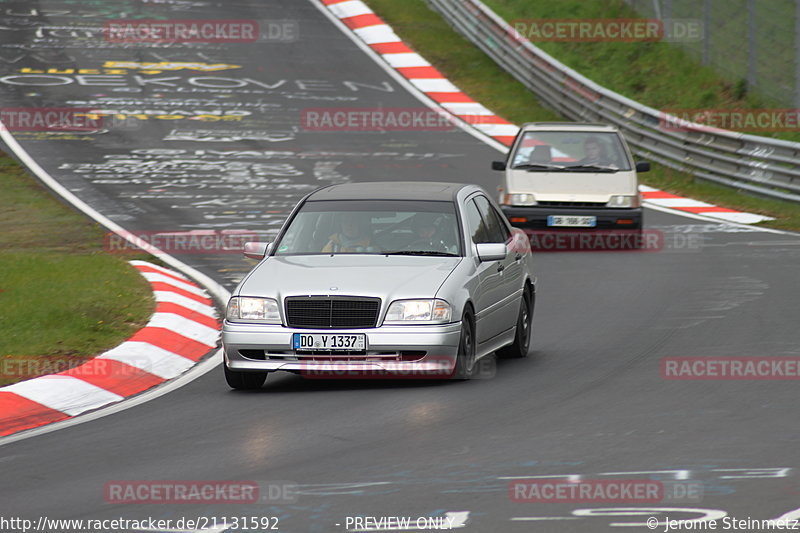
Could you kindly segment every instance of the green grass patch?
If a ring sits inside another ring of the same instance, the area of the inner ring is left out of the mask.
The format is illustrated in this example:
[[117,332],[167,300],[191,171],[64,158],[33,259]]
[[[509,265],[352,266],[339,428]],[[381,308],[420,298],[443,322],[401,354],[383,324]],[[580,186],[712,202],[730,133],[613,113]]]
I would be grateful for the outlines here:
[[[666,42],[536,42],[536,46],[597,83],[639,102],[657,109],[746,109],[785,108],[768,98],[747,90],[744,79],[727,79],[711,67],[703,66],[697,57],[685,49]],[[532,2],[528,0],[486,0],[486,4],[508,22],[530,19],[575,19],[642,18],[642,14],[636,12],[622,0],[561,0],[549,2]],[[733,39],[746,39],[745,35],[731,33],[746,27],[743,21],[730,21],[726,26],[714,28],[712,35],[719,40],[724,34]],[[770,136],[800,142],[800,131],[775,132],[744,131],[755,135]],[[778,71],[786,68],[784,62],[771,65]],[[747,57],[738,59],[738,65],[746,64]],[[737,16],[746,18],[746,12],[738,12]],[[730,52],[738,47],[725,47]]]
[[[733,107],[758,107],[758,100],[750,94],[738,100],[729,84],[721,80],[709,69],[699,67],[687,54],[664,43],[541,43],[548,53],[598,82],[654,107],[727,107],[726,103]],[[465,93],[500,116],[517,124],[540,121],[565,120],[552,110],[543,106],[530,91],[454,30],[422,0],[366,0],[367,4],[392,27],[405,42],[420,53]],[[800,232],[800,206],[791,203],[754,197],[723,186],[695,181],[692,176],[654,163],[652,172],[641,175],[643,183],[671,192],[729,208],[772,216],[775,220],[761,225]],[[620,0],[604,2],[597,0],[560,0],[552,2],[531,2],[527,0],[491,0],[486,3],[508,20],[519,18],[565,18],[634,16]],[[687,84],[696,82],[704,87],[703,94],[682,89],[684,75],[688,77]],[[692,98],[681,103],[676,97],[675,91],[691,93]],[[592,59],[583,56],[581,52],[600,45]],[[612,85],[614,78],[628,86],[627,93]],[[649,54],[652,47],[659,59],[646,57],[640,60],[638,54]],[[638,76],[644,84],[640,87],[630,79]],[[658,70],[673,63],[678,66],[665,71]],[[616,68],[608,68],[603,62],[616,62]],[[647,69],[647,76],[639,76],[636,71]],[[572,57],[572,64],[561,55]],[[657,61],[653,70],[650,61]]]
[[147,322],[155,307],[149,285],[140,274],[127,263],[129,259],[142,257],[108,255],[103,248],[104,230],[58,200],[10,158],[3,155],[0,159],[0,303],[0,386],[54,370],[76,366],[125,340]]

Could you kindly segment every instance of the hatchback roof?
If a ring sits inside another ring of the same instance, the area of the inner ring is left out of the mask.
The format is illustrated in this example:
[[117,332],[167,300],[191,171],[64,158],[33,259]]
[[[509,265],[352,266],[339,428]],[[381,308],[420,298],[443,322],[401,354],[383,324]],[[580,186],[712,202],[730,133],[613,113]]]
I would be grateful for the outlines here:
[[413,181],[403,181],[397,182],[387,181],[385,182],[360,182],[332,185],[316,191],[311,194],[307,201],[336,200],[420,200],[453,201],[457,192],[468,185],[460,183]]
[[531,122],[523,124],[521,129],[526,131],[535,130],[568,131],[618,131],[617,127],[611,124],[583,122]]

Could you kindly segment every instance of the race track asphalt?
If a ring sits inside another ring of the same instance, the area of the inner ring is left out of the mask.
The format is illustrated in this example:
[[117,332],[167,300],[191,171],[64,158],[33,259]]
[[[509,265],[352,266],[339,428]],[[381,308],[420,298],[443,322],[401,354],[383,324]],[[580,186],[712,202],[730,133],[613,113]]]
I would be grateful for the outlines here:
[[[666,357],[719,356],[800,356],[797,300],[800,238],[648,211],[647,227],[664,233],[664,249],[652,252],[539,253],[536,258],[539,279],[532,351],[528,359],[498,362],[494,378],[467,382],[306,380],[294,375],[272,375],[261,391],[233,392],[225,385],[221,368],[155,400],[114,415],[0,447],[0,516],[92,519],[275,516],[285,532],[345,531],[347,516],[444,516],[448,512],[470,512],[465,532],[595,532],[619,530],[611,523],[640,522],[661,508],[671,519],[702,516],[686,509],[721,510],[737,518],[775,518],[799,507],[800,430],[798,424],[796,381],[699,381],[662,379],[661,360]],[[499,176],[488,169],[499,152],[460,130],[375,132],[308,131],[302,113],[321,108],[422,108],[422,104],[360,50],[308,0],[3,2],[0,39],[0,95],[4,107],[80,107],[110,111],[101,130],[61,134],[14,131],[19,143],[55,179],[107,217],[133,232],[246,231],[269,237],[302,195],[328,182],[374,180],[471,181],[494,191]],[[106,42],[100,30],[106,20],[121,19],[250,19],[286,22],[300,32],[288,42],[162,45]],[[520,503],[509,498],[509,477],[572,475],[588,479],[657,479],[702,487],[702,495],[673,502],[622,504],[588,502]],[[242,480],[298,486],[297,501],[238,505],[117,504],[104,500],[104,486],[122,480]],[[231,289],[252,264],[235,252],[181,254],[177,257]],[[602,508],[637,508],[643,516],[582,516]]]

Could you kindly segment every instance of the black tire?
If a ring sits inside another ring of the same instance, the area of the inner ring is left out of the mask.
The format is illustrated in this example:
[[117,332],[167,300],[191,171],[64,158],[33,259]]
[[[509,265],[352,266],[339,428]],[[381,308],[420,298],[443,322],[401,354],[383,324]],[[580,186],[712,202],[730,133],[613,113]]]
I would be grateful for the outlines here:
[[646,248],[644,241],[645,236],[644,231],[644,215],[643,213],[640,219],[639,218],[638,225],[634,228],[633,232],[635,240],[635,244],[631,248],[635,250],[638,250]]
[[632,248],[638,250],[646,248],[645,240],[646,236],[643,231],[643,229],[640,225],[640,227],[634,231],[634,244]]
[[231,388],[239,390],[255,390],[261,388],[267,377],[268,372],[243,372],[230,370],[225,363],[223,365],[226,382]]
[[527,357],[530,346],[532,322],[535,304],[535,294],[526,285],[521,302],[517,322],[515,337],[513,344],[502,348],[496,353],[502,358],[523,358]]
[[464,312],[462,319],[462,328],[457,357],[453,379],[464,380],[472,378],[475,371],[475,337],[473,317],[469,309]]

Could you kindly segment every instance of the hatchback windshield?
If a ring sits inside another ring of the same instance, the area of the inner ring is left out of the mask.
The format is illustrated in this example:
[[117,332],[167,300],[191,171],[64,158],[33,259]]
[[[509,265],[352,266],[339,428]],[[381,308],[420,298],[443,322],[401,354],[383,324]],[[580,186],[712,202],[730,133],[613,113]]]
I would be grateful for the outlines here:
[[618,134],[613,132],[569,131],[531,131],[524,134],[518,145],[511,167],[533,171],[562,171],[613,172],[619,170],[631,170],[631,166]]
[[341,254],[387,254],[406,255],[461,256],[461,248],[457,218],[453,203],[438,201],[348,200],[344,201],[309,201],[304,204],[291,222],[284,235],[276,245],[276,255]]

